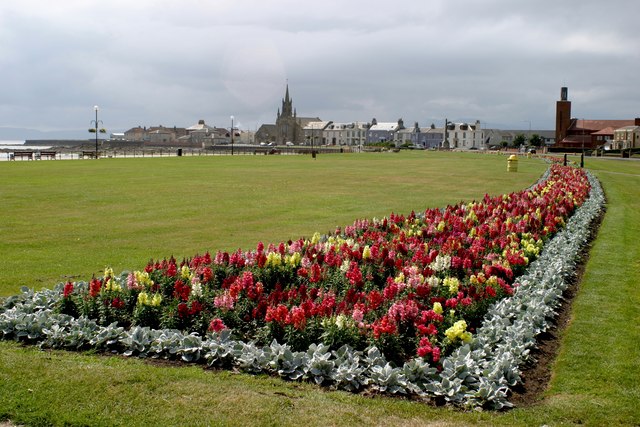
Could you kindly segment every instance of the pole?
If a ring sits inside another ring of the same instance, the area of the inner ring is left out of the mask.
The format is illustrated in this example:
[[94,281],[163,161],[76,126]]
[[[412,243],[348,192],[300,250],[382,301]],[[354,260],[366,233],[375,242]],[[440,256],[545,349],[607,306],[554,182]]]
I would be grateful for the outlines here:
[[235,117],[231,116],[231,154],[233,157],[233,151],[234,133],[234,118]]
[[442,148],[448,148],[448,120],[449,119],[445,118],[444,136],[444,140],[442,146]]
[[95,139],[95,159],[98,159],[98,131],[99,133],[98,124],[98,106],[95,106],[95,134],[96,132]]

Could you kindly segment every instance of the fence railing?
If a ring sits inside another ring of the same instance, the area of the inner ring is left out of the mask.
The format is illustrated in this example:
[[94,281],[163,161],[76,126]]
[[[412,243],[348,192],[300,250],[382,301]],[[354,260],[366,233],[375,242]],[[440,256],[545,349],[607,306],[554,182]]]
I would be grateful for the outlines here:
[[[200,148],[139,148],[99,149],[98,158],[127,158],[201,156],[226,155],[308,155],[350,153],[358,151],[358,147],[320,147],[292,146],[275,147],[263,146],[235,146],[226,145],[222,146],[216,146],[204,149]],[[53,147],[45,150],[21,150],[0,152],[0,160],[19,160],[24,161],[50,159],[54,160],[71,159],[95,159],[95,150],[75,150],[65,149],[57,150]]]

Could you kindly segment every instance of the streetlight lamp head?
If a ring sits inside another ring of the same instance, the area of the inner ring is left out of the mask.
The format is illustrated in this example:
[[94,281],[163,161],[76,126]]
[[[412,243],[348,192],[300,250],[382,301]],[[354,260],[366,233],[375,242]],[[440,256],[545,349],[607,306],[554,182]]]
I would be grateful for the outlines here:
[[95,112],[96,111],[100,110],[99,109],[99,108],[96,104],[94,107]]

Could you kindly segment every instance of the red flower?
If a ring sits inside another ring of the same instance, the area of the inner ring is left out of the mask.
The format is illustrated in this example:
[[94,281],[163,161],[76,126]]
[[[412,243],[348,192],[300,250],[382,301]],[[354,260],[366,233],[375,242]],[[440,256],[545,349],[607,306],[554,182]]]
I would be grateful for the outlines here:
[[305,313],[303,308],[299,307],[293,307],[287,317],[287,323],[292,324],[296,329],[301,330],[306,326],[306,318]]
[[352,261],[350,264],[349,270],[347,271],[346,276],[351,284],[355,287],[360,287],[364,284],[363,280],[363,276],[361,271],[356,261]]
[[397,332],[396,324],[388,315],[384,315],[380,320],[375,322],[373,326],[373,332],[374,338],[379,339],[382,334],[387,334],[391,335]]
[[89,293],[91,297],[95,297],[98,296],[101,290],[102,284],[101,280],[94,277],[91,281],[90,284],[89,289]]
[[369,294],[367,298],[370,311],[371,310],[375,310],[380,307],[384,300],[383,295],[379,292],[376,290],[372,290]]
[[179,303],[177,308],[178,310],[178,315],[180,318],[184,318],[188,316],[189,314],[189,308],[186,303]]
[[175,277],[177,274],[177,267],[174,261],[171,263],[170,263],[167,269],[166,274],[169,277]]
[[[202,282],[205,283],[209,283],[213,277],[213,272],[211,268],[210,267],[206,267],[203,269],[202,276]],[[210,255],[209,258],[210,260]]]
[[199,314],[203,309],[203,305],[198,301],[192,301],[191,304],[191,306],[189,314],[193,316]]
[[112,307],[116,309],[121,309],[125,306],[125,302],[118,297],[116,297],[112,300],[111,305]]
[[311,275],[309,279],[311,283],[316,283],[320,281],[321,279],[321,270],[320,265],[316,263],[312,265],[311,270]]
[[214,318],[210,323],[209,327],[209,331],[215,332],[219,332],[224,329],[226,329],[226,326],[220,318]]
[[63,297],[68,297],[73,294],[74,286],[72,282],[67,282],[64,286],[63,293]]
[[175,282],[173,295],[175,299],[180,299],[184,301],[187,301],[189,297],[191,290],[192,289],[181,280],[180,279]]

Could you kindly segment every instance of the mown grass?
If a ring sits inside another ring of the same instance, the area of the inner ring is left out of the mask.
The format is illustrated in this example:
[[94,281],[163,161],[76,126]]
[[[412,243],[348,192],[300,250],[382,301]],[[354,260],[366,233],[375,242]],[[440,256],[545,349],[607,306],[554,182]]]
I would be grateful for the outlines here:
[[401,213],[482,197],[485,192],[493,194],[519,190],[536,179],[545,168],[540,162],[522,159],[519,174],[507,174],[504,156],[441,155],[436,152],[400,154],[320,155],[314,160],[307,156],[271,156],[197,157],[142,159],[103,159],[96,161],[7,162],[0,165],[0,195],[2,214],[0,225],[0,296],[16,293],[22,285],[39,288],[63,281],[68,277],[86,280],[109,265],[116,271],[143,267],[150,258],[182,257],[210,251],[254,248],[258,241],[277,243],[352,224],[355,219]]
[[[507,174],[505,157],[434,153],[406,153],[378,155],[320,156],[314,161],[307,157],[250,157],[190,158],[13,163],[0,165],[3,240],[0,244],[0,295],[14,294],[22,283],[36,288],[51,285],[70,275],[85,278],[109,265],[117,269],[140,268],[150,257],[187,256],[206,250],[250,248],[259,240],[276,242],[351,223],[355,218],[387,215],[392,211],[403,213],[480,197],[486,192],[497,194],[521,189],[532,183],[546,167],[536,160],[520,159],[520,173]],[[544,424],[631,425],[640,423],[638,378],[639,354],[638,284],[640,276],[638,186],[640,179],[640,163],[590,160],[586,164],[601,178],[609,199],[608,211],[592,251],[574,308],[572,323],[566,331],[549,390],[537,404],[503,413],[466,413],[393,398],[364,396],[319,389],[309,384],[283,382],[274,378],[205,370],[197,366],[174,367],[118,357],[40,350],[10,342],[0,342],[0,417],[29,425],[370,425],[540,425]]]

